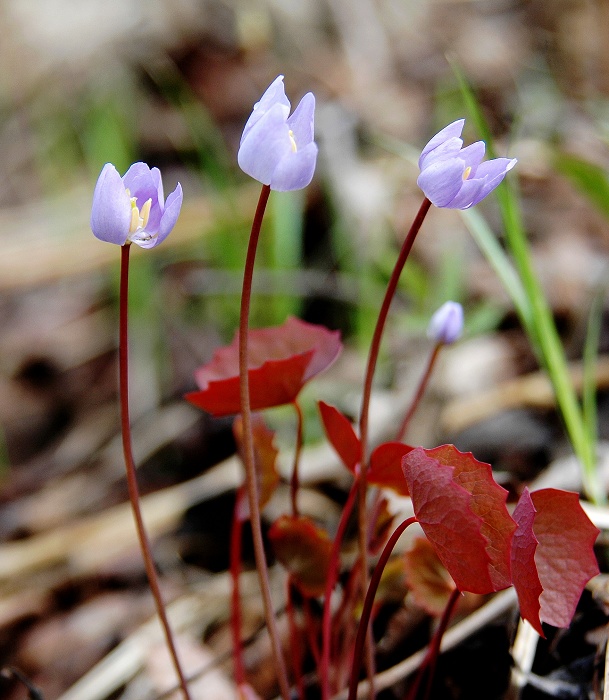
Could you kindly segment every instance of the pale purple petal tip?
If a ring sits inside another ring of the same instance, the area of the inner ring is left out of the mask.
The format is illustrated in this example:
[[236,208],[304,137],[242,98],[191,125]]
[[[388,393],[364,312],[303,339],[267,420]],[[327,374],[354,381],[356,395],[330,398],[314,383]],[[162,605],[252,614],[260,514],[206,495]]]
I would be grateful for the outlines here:
[[293,133],[293,137],[299,149],[313,141],[314,135],[314,121],[315,99],[314,95],[309,92],[302,99],[292,115],[288,118],[287,122],[289,127]]
[[178,183],[175,189],[167,198],[163,215],[160,226],[156,244],[157,245],[165,239],[173,229],[179,216],[181,210],[183,199],[183,191],[180,183]]
[[422,168],[422,164],[425,158],[429,153],[448,141],[460,137],[465,123],[465,119],[459,119],[445,127],[430,140],[423,149],[419,161],[419,167]]
[[271,84],[264,93],[259,101],[254,105],[253,110],[245,125],[240,143],[242,144],[247,135],[254,125],[274,106],[279,105],[283,114],[285,120],[288,116],[290,111],[291,105],[285,94],[285,90],[283,81],[285,76],[279,75]]
[[447,344],[451,344],[460,338],[463,328],[463,310],[462,305],[456,302],[448,301],[439,308],[433,315],[429,323],[427,331],[428,337],[438,343]]

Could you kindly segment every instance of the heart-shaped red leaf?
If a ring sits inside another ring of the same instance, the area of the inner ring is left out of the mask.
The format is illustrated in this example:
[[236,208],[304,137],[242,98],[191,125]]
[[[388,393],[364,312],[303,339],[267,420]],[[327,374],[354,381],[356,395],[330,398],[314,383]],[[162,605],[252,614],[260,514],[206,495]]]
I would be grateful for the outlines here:
[[412,499],[416,517],[439,557],[455,581],[459,590],[484,594],[510,586],[510,552],[512,536],[515,526],[505,506],[507,493],[493,481],[489,466],[474,459],[470,453],[462,453],[449,444],[433,450],[414,449],[403,458],[402,465]]
[[357,467],[361,459],[361,444],[359,439],[355,432],[351,423],[338,409],[322,401],[318,401],[318,405],[324,428],[327,438],[334,448],[347,469],[355,475]]
[[454,467],[453,479],[472,495],[471,510],[483,520],[481,533],[487,540],[487,549],[491,562],[489,571],[495,591],[509,587],[512,583],[510,560],[511,545],[516,526],[506,507],[507,491],[496,483],[493,477],[491,465],[475,459],[472,453],[462,453],[452,445],[445,445],[426,451],[427,455],[437,460],[441,464]]
[[514,586],[517,592],[522,616],[543,636],[541,621],[557,627],[569,626],[583,589],[588,581],[600,571],[592,548],[600,531],[592,523],[582,508],[577,494],[555,489],[544,489],[531,493],[525,489],[514,512],[514,518],[518,524],[512,552],[512,566]]
[[[274,444],[275,433],[267,427],[261,415],[253,415],[252,420],[252,430],[254,446],[254,458],[256,473],[258,481],[258,498],[260,509],[264,508],[273,494],[279,482],[280,478],[276,465],[278,451]],[[243,443],[243,429],[241,416],[237,416],[233,423],[233,431],[239,454],[242,455]],[[238,517],[243,520],[249,519],[249,507],[247,499],[243,499],[242,503],[243,507],[238,510]]]
[[380,445],[374,449],[370,456],[370,463],[367,475],[367,479],[368,483],[376,486],[386,487],[392,489],[400,495],[405,496],[409,495],[408,487],[401,464],[403,456],[409,453],[413,449],[411,446],[398,442],[388,442]]
[[271,527],[268,534],[277,558],[290,573],[293,581],[305,596],[315,597],[323,595],[325,589],[332,549],[332,543],[328,535],[311,520],[303,516],[292,516],[284,515],[277,519]]
[[[250,402],[252,410],[260,410],[293,402],[305,383],[329,366],[337,357],[342,347],[339,333],[290,317],[281,326],[251,330],[248,336],[248,370],[250,389]],[[186,400],[216,416],[240,413],[239,366],[239,342],[237,333],[231,344],[216,351],[210,363],[199,368],[195,373],[195,379],[201,391],[187,393]]]
[[420,537],[415,540],[413,547],[404,554],[404,560],[408,586],[416,603],[428,613],[435,616],[440,616],[444,611],[455,586],[454,582],[439,559],[429,540]]

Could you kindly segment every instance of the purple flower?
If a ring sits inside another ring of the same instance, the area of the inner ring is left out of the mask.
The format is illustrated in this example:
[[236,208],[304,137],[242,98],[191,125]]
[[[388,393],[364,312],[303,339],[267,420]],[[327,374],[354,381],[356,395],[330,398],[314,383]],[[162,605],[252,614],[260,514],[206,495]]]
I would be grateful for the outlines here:
[[463,149],[461,135],[465,121],[461,118],[444,128],[430,140],[423,150],[419,159],[420,174],[417,182],[427,198],[437,207],[457,209],[466,209],[478,203],[500,184],[506,173],[515,166],[517,159],[498,158],[481,163],[485,150],[485,142],[479,141]]
[[461,304],[452,301],[448,301],[441,306],[433,315],[429,323],[427,331],[427,335],[437,343],[446,344],[451,344],[458,340],[461,335],[463,327],[463,310]]
[[285,94],[282,74],[270,85],[254,108],[244,128],[238,153],[238,163],[242,170],[253,178],[277,191],[290,191],[304,188],[311,182],[315,168],[318,149],[314,141],[314,117],[315,99],[312,93],[306,93],[291,116],[289,116],[291,105]]
[[122,178],[114,166],[109,163],[104,166],[99,177],[94,191],[91,216],[91,229],[98,239],[119,245],[133,242],[143,248],[152,248],[162,242],[172,230],[179,216],[183,197],[180,183],[165,201],[160,171],[156,168],[150,169],[145,163],[137,162],[131,166]]

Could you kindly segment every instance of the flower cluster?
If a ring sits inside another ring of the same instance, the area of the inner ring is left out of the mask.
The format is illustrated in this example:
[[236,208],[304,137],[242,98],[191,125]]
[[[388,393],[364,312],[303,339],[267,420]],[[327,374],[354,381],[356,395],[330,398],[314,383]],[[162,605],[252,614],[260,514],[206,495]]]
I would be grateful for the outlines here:
[[156,168],[150,169],[145,163],[137,162],[121,177],[115,167],[109,163],[104,166],[98,179],[94,192],[90,224],[94,235],[100,240],[123,246],[129,243],[135,243],[143,248],[152,248],[162,242],[172,230],[180,213],[183,195],[180,183],[165,201],[160,171]]
[[304,188],[311,182],[315,169],[318,150],[314,140],[314,119],[315,99],[312,93],[306,93],[291,116],[289,116],[291,105],[285,94],[282,74],[273,81],[255,106],[244,128],[238,153],[238,164],[245,173],[276,191],[290,191]]
[[417,182],[427,198],[436,206],[441,208],[466,209],[478,203],[500,184],[507,172],[515,166],[516,159],[499,158],[481,163],[486,149],[484,142],[478,141],[464,148],[461,134],[466,120],[460,119],[447,126],[432,138],[424,148],[419,159],[420,174]]

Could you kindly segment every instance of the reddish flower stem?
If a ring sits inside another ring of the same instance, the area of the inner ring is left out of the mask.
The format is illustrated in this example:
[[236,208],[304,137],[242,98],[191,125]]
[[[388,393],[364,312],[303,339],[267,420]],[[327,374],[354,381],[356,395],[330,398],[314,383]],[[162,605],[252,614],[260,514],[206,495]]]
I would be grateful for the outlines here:
[[[422,203],[409,231],[404,240],[389,281],[381,307],[370,347],[363,389],[359,427],[361,447],[361,477],[359,481],[358,519],[359,553],[361,563],[361,580],[362,596],[368,587],[367,545],[368,535],[366,500],[367,491],[368,445],[369,409],[373,379],[380,349],[380,345],[391,303],[398,285],[399,279],[409,254],[431,204],[426,197]],[[367,656],[370,680],[372,684],[373,676],[372,661],[373,655],[371,645]]]
[[129,406],[128,349],[128,293],[130,244],[121,246],[120,290],[119,295],[119,385],[121,420],[123,453],[125,462],[128,490],[146,573],[166,642],[179,682],[185,700],[191,700],[186,679],[180,663],[161,592],[150,543],[141,512],[135,462],[133,458]]
[[342,511],[337,530],[332,547],[324,597],[322,624],[322,653],[319,665],[319,674],[322,692],[322,700],[327,700],[330,696],[330,681],[329,677],[331,637],[331,597],[338,575],[340,556],[340,550],[347,524],[353,508],[358,490],[358,483],[357,478],[353,483],[346,502]]
[[247,250],[242,290],[239,332],[239,361],[240,395],[243,426],[243,456],[246,474],[246,480],[255,559],[264,606],[265,616],[271,644],[277,678],[283,700],[290,700],[290,689],[271,597],[267,563],[264,550],[255,466],[254,449],[248,368],[248,337],[252,282],[255,259],[262,221],[270,193],[270,186],[263,185],[253,221]]
[[397,442],[401,442],[404,438],[411,419],[415,412],[426,389],[438,356],[443,344],[437,342],[429,358],[423,375],[418,385],[417,389],[409,407],[404,417],[396,437]]
[[356,700],[358,682],[365,642],[368,635],[369,623],[375,597],[383,571],[392,552],[399,538],[408,526],[416,522],[416,517],[409,517],[398,526],[389,539],[380,556],[372,576],[367,590],[361,615],[354,647],[350,679],[348,700]]
[[299,514],[297,500],[299,485],[299,464],[303,441],[303,414],[297,399],[293,400],[293,406],[296,412],[297,422],[297,426],[296,443],[293,468],[291,478],[290,486],[292,509],[292,513],[296,518]]
[[243,657],[243,648],[241,638],[241,628],[242,624],[240,590],[240,582],[242,551],[242,540],[243,522],[239,515],[242,510],[242,499],[246,497],[241,487],[237,492],[233,515],[230,542],[230,572],[232,583],[231,608],[231,629],[233,645],[233,659],[235,682],[238,687],[245,684],[245,667]]
[[460,595],[460,591],[456,588],[452,591],[443,613],[438,627],[435,632],[427,653],[420,666],[414,683],[408,695],[408,700],[416,700],[418,692],[423,676],[427,671],[427,682],[424,700],[429,698],[441,642]]

